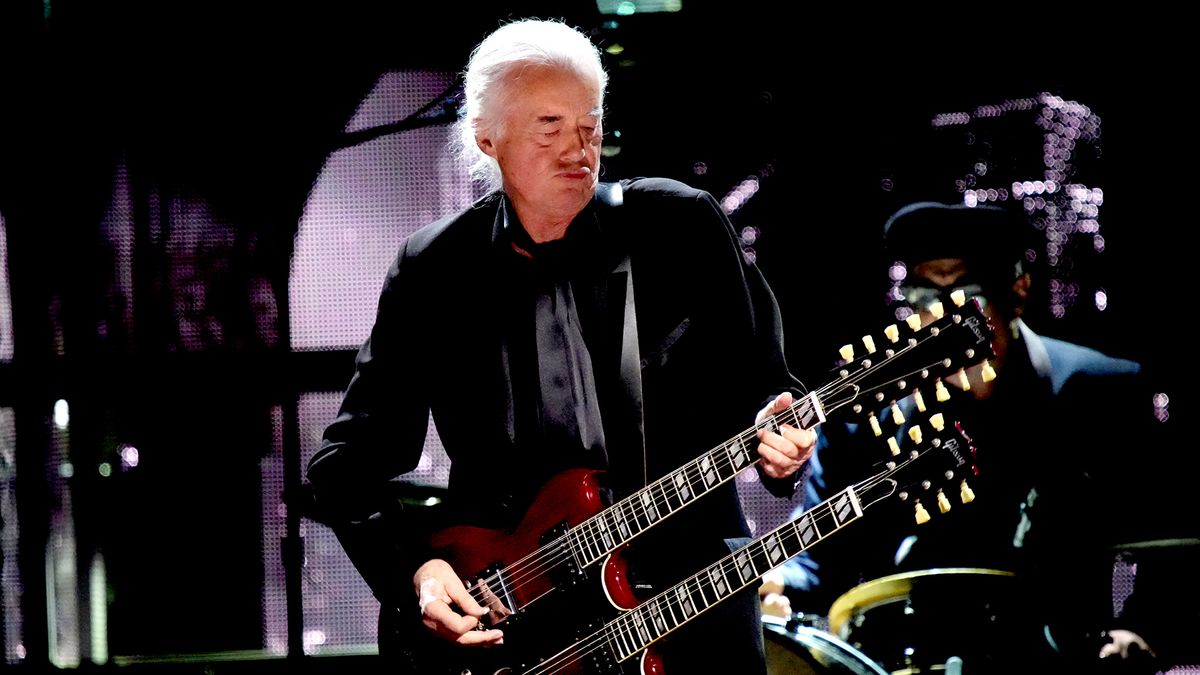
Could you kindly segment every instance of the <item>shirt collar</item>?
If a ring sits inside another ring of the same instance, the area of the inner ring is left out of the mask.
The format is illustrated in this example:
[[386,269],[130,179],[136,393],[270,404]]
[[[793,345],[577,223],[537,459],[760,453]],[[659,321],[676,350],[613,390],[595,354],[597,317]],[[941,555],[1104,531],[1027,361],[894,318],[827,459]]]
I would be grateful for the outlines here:
[[[493,241],[500,247],[514,251],[524,257],[531,258],[542,245],[535,243],[521,223],[510,200],[503,193],[499,193],[499,202],[493,236]],[[560,241],[574,249],[589,242],[595,242],[600,232],[599,222],[596,214],[598,198],[594,197],[568,226],[565,235]],[[564,246],[555,244],[555,247],[561,248]]]

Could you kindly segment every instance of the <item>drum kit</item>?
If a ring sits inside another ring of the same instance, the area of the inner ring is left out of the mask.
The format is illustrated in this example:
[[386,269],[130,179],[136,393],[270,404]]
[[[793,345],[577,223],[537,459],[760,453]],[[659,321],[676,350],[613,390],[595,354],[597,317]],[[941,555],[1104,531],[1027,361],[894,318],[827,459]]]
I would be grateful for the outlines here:
[[[812,627],[812,615],[764,616],[764,631],[769,675],[820,675],[828,673],[909,675],[934,672],[955,675],[1030,672],[1056,669],[1046,664],[1057,662],[1053,638],[1042,622],[1031,617],[1028,592],[1011,571],[981,568],[938,568],[899,573],[863,583],[842,594],[830,607],[827,631]],[[1200,647],[1193,638],[1195,627],[1200,625],[1200,592],[1190,579],[1200,563],[1200,538],[1136,541],[1111,548],[1117,560],[1147,566],[1147,579],[1138,585],[1142,609],[1158,620],[1160,630],[1151,636],[1161,664],[1200,664]]]
[[906,675],[935,672],[951,675],[1008,672],[1019,672],[1017,658],[1027,667],[1037,648],[1030,644],[1036,631],[1022,616],[1020,593],[1016,592],[1016,576],[1008,571],[977,568],[941,568],[895,574],[861,584],[837,598],[830,610],[828,632],[804,625],[796,618],[763,617],[769,675],[817,675],[836,672],[857,675]]

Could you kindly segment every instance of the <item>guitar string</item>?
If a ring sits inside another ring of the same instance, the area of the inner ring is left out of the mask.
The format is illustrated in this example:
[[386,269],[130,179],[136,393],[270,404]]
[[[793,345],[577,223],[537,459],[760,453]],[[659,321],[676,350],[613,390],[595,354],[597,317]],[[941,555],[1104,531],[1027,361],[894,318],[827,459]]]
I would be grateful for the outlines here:
[[[494,593],[489,586],[498,581],[506,571],[509,577],[508,585],[514,591],[523,587],[530,579],[542,576],[549,570],[573,558],[569,539],[564,546],[565,533],[508,566],[474,583],[469,590],[473,598],[482,605],[487,595]],[[702,458],[686,465],[682,471],[670,474],[574,527],[570,531],[588,533],[588,525],[604,515],[628,508],[636,525],[639,518],[644,518],[649,524],[626,539],[630,539],[661,520],[662,516],[650,520],[648,516],[652,509],[665,507],[669,516],[685,504],[673,509],[665,492],[667,486],[677,473],[686,473],[690,485],[694,479],[703,479],[704,470],[700,466]],[[888,388],[894,383],[905,380],[944,361],[938,361],[859,393],[869,393]],[[845,387],[850,380],[866,378],[867,372],[860,372],[850,377],[827,385],[817,390],[818,394]],[[585,546],[590,545],[598,550],[609,552],[616,547],[610,547],[594,537],[584,535],[576,539]],[[758,429],[770,427],[770,420],[766,420],[739,435],[736,440],[742,443],[756,436]],[[731,479],[743,470],[758,463],[760,459],[755,459],[728,477],[707,488],[706,492]],[[795,403],[780,414],[794,413],[807,397]],[[733,440],[705,454],[707,457],[729,448]],[[653,503],[643,508],[638,497],[649,494]],[[663,497],[652,495],[656,486]]]
[[[571,667],[608,643],[612,643],[619,633],[632,631],[637,632],[633,615],[655,604],[666,604],[659,608],[660,615],[678,608],[685,617],[683,621],[675,621],[675,625],[656,636],[646,628],[652,638],[643,645],[629,651],[625,658],[632,657],[717,604],[745,588],[762,575],[756,571],[734,589],[728,582],[728,575],[732,572],[742,576],[737,570],[738,553],[747,553],[753,566],[753,555],[749,549],[762,545],[773,536],[779,535],[781,542],[787,544],[789,536],[799,547],[797,554],[828,537],[857,518],[838,524],[834,516],[836,528],[822,535],[816,525],[817,519],[834,513],[834,502],[844,495],[843,491],[727,556],[607,623],[588,637],[568,647],[549,659],[526,671],[524,675],[539,673],[557,673]],[[697,610],[692,594],[698,592],[704,601],[704,587],[714,571],[718,571],[728,590],[723,594],[718,590],[714,601]],[[864,491],[888,480],[890,476],[913,460],[909,459],[893,468],[855,485],[855,492]],[[801,535],[800,524],[807,519],[818,537],[805,545]],[[695,611],[689,616],[683,609],[689,602]],[[678,600],[680,590],[684,591],[687,602]],[[642,621],[644,626],[653,626],[653,621]],[[784,559],[769,569],[777,567],[788,559]],[[765,547],[762,552],[770,557]]]
[[[515,563],[509,566],[511,580],[509,582],[513,589],[521,588],[532,577],[539,576],[547,570],[552,568],[573,557],[569,549],[563,551],[562,540],[562,535],[549,544],[522,559],[523,562],[539,553],[545,554],[547,548],[554,548],[549,555],[534,561],[532,565],[519,564]],[[640,513],[636,512],[640,507],[628,498],[605,511],[610,512],[629,505],[634,514],[635,524],[637,518],[649,512],[649,507]],[[487,594],[492,592],[489,587],[479,588],[473,584],[471,588],[478,591],[478,598],[473,591],[472,595],[478,601],[483,600]],[[673,512],[665,494],[662,499],[654,497],[654,506],[666,506],[668,510],[668,515]],[[589,543],[599,550],[609,550],[615,547],[608,547],[602,541],[598,541],[593,537]],[[478,582],[479,584],[488,583],[494,583],[502,572],[498,572]],[[646,494],[651,492],[655,486],[661,483],[665,484],[670,481],[661,480],[636,494]],[[892,383],[911,376],[918,371],[914,371],[902,378],[895,378],[893,381],[880,386],[885,388]],[[649,524],[633,536],[645,530],[655,522],[648,519]],[[693,465],[699,466],[694,460],[684,471],[691,469]],[[582,529],[583,523],[571,530],[577,531]],[[741,470],[739,470],[722,482],[729,480]],[[760,461],[756,459],[748,464],[747,467]],[[795,412],[795,405],[786,412]],[[587,544],[582,538],[577,540]],[[742,435],[747,435],[752,432],[747,432]],[[666,478],[672,478],[674,473]],[[660,491],[663,485],[659,485]]]
[[[677,475],[683,474],[690,488],[696,478],[703,480],[702,460],[723,452],[727,454],[736,442],[747,453],[746,442],[756,437],[758,430],[771,427],[775,417],[790,412],[796,419],[796,411],[809,396],[805,396],[772,418],[759,423],[697,460],[692,461],[681,470],[667,475],[610,507],[583,521],[564,534],[514,562],[507,567],[477,581],[468,589],[474,600],[484,605],[487,595],[495,593],[490,588],[506,571],[510,577],[509,584],[514,592],[523,587],[530,579],[538,577],[574,557],[570,549],[569,532],[584,533],[575,539],[584,547],[591,546],[602,553],[600,558],[615,548],[596,538],[591,532],[595,527],[594,522],[603,522],[604,516],[629,509],[636,526],[639,518],[646,518],[648,525],[623,540],[628,541],[665,517],[648,518],[653,510],[665,507],[668,516],[684,506],[684,502],[672,509],[666,490]],[[847,377],[832,381],[816,390],[818,395],[845,388],[872,375],[879,368],[871,367],[856,372]],[[944,357],[924,367],[858,393],[853,398],[827,409],[831,411],[866,393],[875,392],[912,377],[945,361]],[[897,358],[936,337],[931,330],[927,330],[913,343],[907,343],[879,365],[893,365]],[[711,462],[710,468],[719,479],[702,494],[692,497],[693,500],[731,479],[743,470],[758,463],[759,459],[751,461],[727,478],[722,478],[715,467],[720,459]],[[651,504],[642,507],[640,496],[650,495]],[[661,495],[661,499],[653,494],[656,487]]]
[[[702,601],[704,597],[701,585],[703,579],[707,579],[713,570],[718,570],[723,580],[728,584],[728,573],[737,570],[737,558],[739,553],[746,553],[752,567],[757,572],[753,557],[749,550],[753,546],[763,547],[762,553],[770,559],[770,553],[765,547],[765,542],[777,534],[782,544],[786,544],[789,536],[801,545],[800,551],[822,540],[849,522],[840,524],[829,532],[822,535],[814,520],[826,514],[820,511],[832,513],[835,496],[775,530],[686,580],[649,600],[630,612],[608,623],[590,638],[572,645],[556,656],[527,672],[558,672],[591,654],[606,641],[610,641],[621,631],[633,630],[633,614],[651,606],[651,602],[657,604],[660,614],[669,614],[675,625],[651,639],[644,645],[629,652],[626,658],[631,657],[716,604],[749,585],[758,574],[753,574],[736,589],[731,589],[724,595],[717,594],[716,600],[688,617],[683,600],[677,602],[678,592],[682,587],[694,609],[695,602],[692,593],[699,590]],[[892,468],[858,484],[855,489],[869,488],[889,479],[901,468],[916,458],[911,457]],[[808,544],[803,544],[798,524],[806,518],[819,536]],[[681,623],[675,616],[676,607],[685,618]],[[651,619],[642,623],[648,626],[654,625]],[[553,667],[555,671],[546,671],[546,667]]]
[[[722,594],[718,589],[715,600],[698,609],[694,594],[698,593],[702,602],[707,602],[703,590],[708,584],[713,570],[720,569],[722,575],[726,574],[725,565],[726,559],[722,559],[643,603],[636,608],[610,621],[587,638],[574,644],[526,673],[555,673],[573,665],[608,644],[615,644],[622,633],[630,635],[630,641],[622,641],[623,646],[636,648],[629,649],[626,658],[630,658],[663,636],[665,632],[639,646],[640,642],[645,640],[634,618],[635,611],[641,619],[645,619],[644,613],[653,604],[665,603],[667,612],[677,609],[685,617],[683,622],[675,622],[677,628],[734,592]],[[826,507],[824,503],[808,512],[811,514]],[[642,626],[652,626],[655,622],[642,620]],[[758,544],[757,540],[739,551]],[[687,600],[679,600],[680,591]],[[689,605],[692,609],[690,615],[686,609]],[[785,529],[785,525],[774,532]],[[649,627],[642,630],[651,631]]]

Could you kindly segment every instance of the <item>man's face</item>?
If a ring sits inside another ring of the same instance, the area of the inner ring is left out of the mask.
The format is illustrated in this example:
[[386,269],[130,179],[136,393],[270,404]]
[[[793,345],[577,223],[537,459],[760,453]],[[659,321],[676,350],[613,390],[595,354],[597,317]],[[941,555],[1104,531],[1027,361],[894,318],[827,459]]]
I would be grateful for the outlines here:
[[[923,326],[927,326],[935,320],[928,307],[934,302],[942,302],[947,313],[954,307],[950,296],[953,291],[962,290],[966,298],[977,297],[994,331],[993,349],[995,353],[994,363],[998,370],[1006,356],[1009,339],[1009,320],[1001,314],[996,304],[983,296],[985,286],[975,279],[967,262],[960,258],[942,258],[922,262],[912,267],[901,291],[912,308],[920,314]],[[991,385],[982,381],[981,365],[966,369],[974,395],[978,398],[985,398],[990,395]],[[957,387],[956,378],[948,378],[947,382]]]
[[592,198],[598,179],[598,167],[602,133],[598,84],[574,73],[540,67],[530,67],[516,74],[511,90],[513,98],[499,138],[482,136],[477,139],[482,150],[499,163],[506,191],[522,220],[530,218],[569,222]]
[[902,288],[902,292],[910,306],[922,316],[922,325],[929,325],[934,319],[928,308],[935,302],[941,302],[947,310],[952,306],[950,295],[954,290],[962,290],[967,297],[979,296],[982,291],[982,286],[972,280],[969,267],[962,258],[941,258],[922,262],[913,266]]

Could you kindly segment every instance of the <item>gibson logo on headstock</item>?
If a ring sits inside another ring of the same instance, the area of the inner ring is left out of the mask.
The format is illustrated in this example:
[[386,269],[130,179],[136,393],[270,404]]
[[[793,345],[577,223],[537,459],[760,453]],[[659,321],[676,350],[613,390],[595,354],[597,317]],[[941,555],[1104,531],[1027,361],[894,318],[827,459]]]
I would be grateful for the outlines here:
[[968,329],[973,333],[976,339],[976,344],[990,342],[990,332],[984,323],[977,317],[966,317],[963,322]]
[[960,444],[956,438],[949,438],[944,442],[943,447],[946,450],[954,457],[956,466],[961,466],[967,463],[968,461],[967,457],[963,454]]

